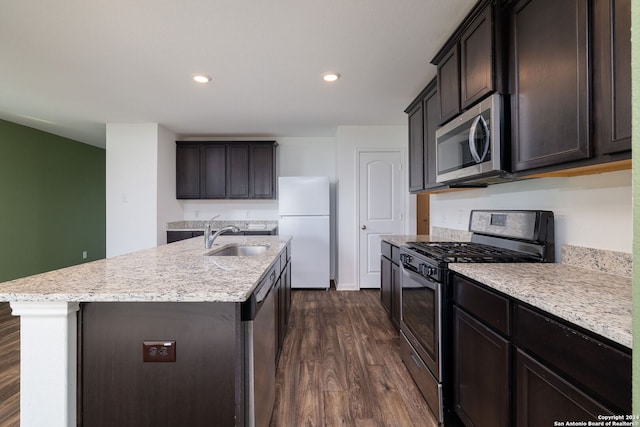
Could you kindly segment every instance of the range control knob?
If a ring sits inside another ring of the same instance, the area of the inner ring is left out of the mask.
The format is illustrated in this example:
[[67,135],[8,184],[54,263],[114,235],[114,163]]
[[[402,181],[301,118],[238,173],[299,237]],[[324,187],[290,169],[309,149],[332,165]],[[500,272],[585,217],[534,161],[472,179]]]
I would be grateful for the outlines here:
[[427,275],[432,276],[436,275],[437,273],[437,269],[434,267],[427,267],[426,271]]

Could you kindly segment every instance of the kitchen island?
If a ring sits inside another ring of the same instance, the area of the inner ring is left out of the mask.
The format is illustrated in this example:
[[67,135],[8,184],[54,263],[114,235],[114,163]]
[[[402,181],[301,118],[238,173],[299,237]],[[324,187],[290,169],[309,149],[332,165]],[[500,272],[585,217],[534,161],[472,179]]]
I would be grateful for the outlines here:
[[[268,276],[279,274],[288,261],[290,238],[279,236],[220,236],[210,250],[204,249],[203,238],[196,238],[120,256],[49,272],[0,284],[0,301],[9,301],[14,315],[21,316],[21,426],[75,426],[78,417],[82,412],[77,405],[79,387],[82,388],[82,358],[77,356],[89,337],[78,336],[81,330],[84,307],[106,303],[110,305],[136,304],[148,307],[161,305],[143,303],[158,303],[181,306],[180,310],[226,307],[230,309],[221,314],[223,319],[232,316],[236,326],[234,334],[240,331],[241,305],[250,298],[258,285]],[[206,255],[211,252],[232,245],[269,245],[264,253],[257,256],[243,257]],[[174,363],[142,363],[143,342],[138,342],[133,351],[143,370],[151,366],[157,369]],[[190,393],[181,384],[167,384],[176,397]],[[177,338],[174,350],[178,361],[189,355]],[[145,340],[172,340],[172,336],[145,336]],[[162,384],[162,373],[150,375]],[[203,373],[194,372],[194,378]],[[238,336],[238,348],[242,345]]]

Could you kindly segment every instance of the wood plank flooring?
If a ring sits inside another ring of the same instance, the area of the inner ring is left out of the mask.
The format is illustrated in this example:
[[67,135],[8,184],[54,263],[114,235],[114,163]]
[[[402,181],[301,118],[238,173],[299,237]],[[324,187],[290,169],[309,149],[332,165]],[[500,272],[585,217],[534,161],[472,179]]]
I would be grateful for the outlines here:
[[19,317],[12,316],[10,307],[8,303],[0,302],[0,426],[5,427],[18,427],[20,423],[19,420],[19,405],[20,354],[19,329],[20,321]]
[[[339,426],[372,427],[384,426],[395,427],[436,427],[437,423],[402,363],[399,354],[399,340],[379,300],[379,290],[369,290],[348,292],[328,291],[294,290],[290,324],[278,366],[276,400],[270,427],[320,427]],[[19,427],[19,317],[11,316],[9,305],[0,302],[0,401],[0,427]]]
[[423,427],[438,425],[402,362],[399,353],[399,340],[380,302],[378,290],[346,291],[328,291],[294,290],[290,323],[278,366],[276,400],[270,427],[308,426],[313,427],[345,426],[368,427],[379,426],[402,427],[418,426]]

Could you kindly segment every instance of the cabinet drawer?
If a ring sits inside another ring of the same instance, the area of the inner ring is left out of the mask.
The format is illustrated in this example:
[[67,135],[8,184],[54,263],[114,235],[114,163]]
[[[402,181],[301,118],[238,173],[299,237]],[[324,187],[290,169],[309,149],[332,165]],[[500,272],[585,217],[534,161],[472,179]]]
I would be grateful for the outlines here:
[[422,361],[405,336],[401,332],[400,347],[401,358],[406,367],[410,372],[413,379],[425,400],[433,411],[437,418],[442,421],[444,416],[439,408],[442,408],[441,404],[443,400],[443,394],[442,385],[433,376],[427,367]]
[[474,283],[458,275],[454,275],[453,281],[454,289],[454,300],[456,304],[477,317],[484,322],[498,331],[506,335],[510,335],[510,303],[508,299]]
[[576,384],[599,396],[602,401],[612,405],[612,408],[623,413],[631,413],[631,356],[599,340],[537,312],[520,305],[515,305],[514,340],[517,346],[530,352],[561,372],[575,380]]

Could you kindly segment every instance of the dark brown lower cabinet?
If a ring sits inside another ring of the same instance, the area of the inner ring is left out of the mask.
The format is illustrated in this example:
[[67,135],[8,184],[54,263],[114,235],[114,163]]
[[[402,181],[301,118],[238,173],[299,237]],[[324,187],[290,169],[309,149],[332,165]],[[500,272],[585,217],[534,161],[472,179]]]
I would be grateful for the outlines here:
[[453,397],[455,412],[466,426],[509,426],[526,427],[553,426],[555,422],[585,422],[597,420],[598,415],[617,414],[630,414],[632,410],[631,391],[631,351],[602,337],[463,276],[454,274],[452,282],[454,289],[453,330]]
[[400,328],[401,316],[401,297],[402,293],[401,282],[401,273],[399,265],[393,262],[392,261],[391,268],[391,292],[392,296],[391,303],[391,319],[393,324],[398,332]]
[[[81,306],[81,371],[80,375],[81,393],[81,420],[84,427],[195,426],[219,425],[224,426],[243,425],[243,351],[241,343],[240,305],[231,303],[132,303],[88,303]],[[151,363],[143,361],[143,341],[175,341],[176,361]]]
[[490,426],[494,427],[509,426],[509,356],[510,346],[509,341],[457,307],[454,307],[454,380],[455,387],[454,394],[455,411],[462,421],[469,426]]
[[402,290],[401,288],[399,258],[399,247],[391,244],[385,241],[381,241],[381,271],[380,296],[382,305],[387,311],[394,327],[398,333],[400,329],[401,311],[401,296]]
[[392,293],[392,277],[391,279],[392,272],[391,267],[392,263],[391,260],[381,255],[381,292],[380,296],[382,305],[386,309],[391,317]]
[[523,427],[553,426],[555,422],[578,421],[597,421],[598,415],[613,414],[609,410],[555,373],[522,351],[518,350],[516,356],[516,426]]

